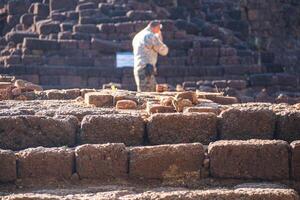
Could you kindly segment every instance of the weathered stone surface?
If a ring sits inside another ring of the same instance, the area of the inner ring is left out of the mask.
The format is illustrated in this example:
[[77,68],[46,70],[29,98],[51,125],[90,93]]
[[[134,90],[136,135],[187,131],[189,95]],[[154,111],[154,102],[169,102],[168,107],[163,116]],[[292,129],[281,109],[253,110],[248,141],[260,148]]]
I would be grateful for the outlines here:
[[290,142],[297,140],[300,140],[300,112],[298,111],[284,111],[276,114],[277,118],[276,134],[276,138]]
[[271,180],[278,180],[289,179],[289,147],[288,142],[271,140],[257,140],[239,141],[233,140],[235,141],[219,141],[209,145],[208,150],[210,161],[210,172],[213,177],[218,178],[237,178]]
[[76,7],[78,0],[51,0],[49,1],[50,11],[57,10],[74,10]]
[[119,45],[114,42],[111,41],[98,39],[92,38],[91,43],[91,48],[103,53],[114,53],[119,49]]
[[221,110],[217,108],[211,107],[188,107],[184,109],[184,113],[194,113],[192,112],[199,113],[213,113],[217,115],[219,114]]
[[298,200],[299,197],[296,191],[292,189],[282,188],[281,185],[271,184],[264,184],[254,183],[254,184],[240,188],[234,189],[211,189],[207,188],[194,190],[181,188],[164,187],[154,188],[150,187],[140,188],[124,186],[116,186],[116,185],[101,187],[91,187],[87,190],[86,188],[76,188],[76,192],[74,189],[63,189],[43,190],[43,193],[31,192],[18,193],[4,195],[4,199],[14,200],[43,199],[60,200],[62,195],[68,196],[68,198],[81,200],[86,199],[97,199],[110,200],[116,196],[120,199],[125,200],[147,200],[151,199],[164,200],[215,200],[235,200],[239,199],[248,200]]
[[7,4],[7,11],[9,15],[18,15],[26,13],[28,8],[29,8],[30,4],[29,5],[29,1],[19,0],[14,0],[12,1],[8,1]]
[[9,182],[15,181],[17,178],[16,158],[16,157],[13,151],[8,150],[4,150],[0,149],[0,182],[4,183]]
[[117,100],[116,107],[118,109],[136,109],[137,107],[137,103],[135,101],[131,100],[119,100],[118,102]]
[[88,144],[76,147],[75,151],[76,161],[76,169],[78,174],[81,179],[99,179],[103,180],[124,178],[127,176],[128,160],[128,153],[124,144],[105,144],[101,145],[97,144],[93,145]]
[[80,137],[81,143],[101,143],[99,144],[108,143],[124,143],[127,145],[141,145],[143,142],[144,131],[145,127],[144,122],[142,118],[138,116],[129,115],[107,114],[108,115],[95,116],[91,115],[85,116],[81,124],[81,132]]
[[162,113],[174,113],[175,111],[175,110],[173,106],[169,106],[157,104],[148,104],[147,107],[147,111],[149,114]]
[[208,96],[207,99],[211,100],[216,103],[223,105],[228,105],[238,103],[238,99],[236,97],[220,96]]
[[183,180],[188,181],[195,180],[200,178],[201,171],[201,167],[204,159],[204,149],[202,145],[198,143],[191,144],[165,145],[146,147],[137,147],[130,149],[129,174],[131,178],[142,179],[149,179],[172,180]]
[[291,143],[291,149],[292,153],[291,160],[291,170],[292,168],[291,174],[291,178],[294,180],[299,181],[300,179],[300,142],[299,140]]
[[73,30],[74,32],[89,33],[97,33],[98,31],[98,29],[96,25],[92,24],[80,24],[73,26]]
[[28,27],[32,25],[34,22],[34,14],[30,13],[27,13],[25,14],[20,17],[20,23],[23,24]]
[[212,141],[217,137],[217,115],[210,113],[197,113],[185,114],[174,113],[170,114],[155,114],[149,118],[149,122],[147,124],[147,129],[149,140],[151,144],[169,144],[199,142],[203,144],[207,144]]
[[52,33],[56,33],[55,34],[60,32],[60,23],[58,21],[54,21],[44,20],[45,21],[40,21],[37,23],[36,24],[37,33],[40,34],[47,35]]
[[77,125],[77,119],[72,116],[60,116],[52,118],[48,117],[23,115],[25,116],[4,116],[0,117],[0,125],[1,129],[0,134],[0,148],[7,149],[17,150],[24,149],[29,147],[33,147],[42,146],[49,147],[67,145],[71,146],[75,144],[76,133]]
[[110,94],[106,94],[99,92],[92,92],[90,93],[86,93],[85,96],[85,103],[91,105],[95,105],[93,106],[99,107],[112,106],[113,104],[113,96]]
[[7,42],[14,42],[15,44],[20,43],[22,43],[24,38],[37,38],[38,36],[39,35],[35,33],[23,32],[17,31],[19,32],[11,32],[7,33],[5,37]]
[[220,131],[222,139],[273,139],[275,128],[275,115],[272,110],[262,109],[257,109],[247,108],[241,109],[231,108],[224,111],[220,114]]
[[45,51],[48,50],[59,50],[60,47],[58,41],[54,40],[48,40],[33,38],[25,38],[23,42],[23,47],[26,48],[33,50],[41,50]]
[[18,162],[18,177],[22,179],[38,179],[40,180],[57,179],[59,180],[70,179],[72,175],[74,167],[74,150],[69,149],[64,147],[54,148],[50,148],[38,147],[36,148],[31,148],[21,151],[16,154]]
[[198,103],[197,96],[195,92],[187,91],[189,92],[182,92],[176,95],[175,98],[178,99],[186,99],[190,100],[193,104],[197,104]]

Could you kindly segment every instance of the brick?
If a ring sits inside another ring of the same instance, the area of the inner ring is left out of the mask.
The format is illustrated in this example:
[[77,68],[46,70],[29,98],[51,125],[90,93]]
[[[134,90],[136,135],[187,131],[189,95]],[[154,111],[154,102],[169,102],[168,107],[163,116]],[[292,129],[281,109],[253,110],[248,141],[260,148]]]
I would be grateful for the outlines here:
[[127,176],[128,160],[128,153],[124,144],[102,144],[104,145],[96,144],[94,145],[89,144],[76,147],[75,151],[76,161],[76,169],[78,174],[81,179],[97,179],[106,180],[124,178]]
[[77,4],[77,0],[50,0],[49,3],[50,11],[57,10],[73,10],[75,9]]
[[291,153],[292,151],[291,158],[291,178],[294,180],[299,181],[300,179],[300,141],[295,141],[291,143]]
[[92,2],[86,2],[88,3],[83,3],[79,5],[77,5],[76,10],[77,11],[89,9],[96,9],[97,7],[96,3]]
[[186,99],[190,100],[193,104],[197,104],[198,103],[197,96],[195,92],[187,91],[189,92],[183,92],[179,93],[174,97],[177,99]]
[[27,32],[17,31],[19,32],[10,32],[5,35],[6,41],[9,42],[14,42],[15,44],[22,43],[24,38],[38,38],[38,34],[37,33],[33,33]]
[[190,181],[195,180],[199,180],[201,173],[201,168],[204,158],[204,149],[202,144],[196,143],[191,144],[164,145],[155,146],[143,147],[135,147],[130,149],[129,174],[130,178],[139,179],[156,179],[164,181],[168,181],[173,180],[177,181],[181,180]]
[[208,152],[210,160],[210,172],[213,178],[228,178],[249,179],[272,180],[282,180],[289,179],[289,144],[283,141],[267,140],[259,140],[237,141],[220,141],[210,144],[208,148]]
[[96,25],[92,24],[78,24],[74,26],[73,27],[73,32],[89,33],[97,33],[98,31],[98,29]]
[[38,21],[40,22],[36,23],[36,30],[39,35],[48,35],[52,33],[59,33],[60,31],[60,23],[56,21],[42,20],[44,21]]
[[29,7],[30,6],[29,1],[19,0],[14,0],[12,1],[8,1],[7,4],[7,11],[9,15],[18,15],[22,14],[27,13],[27,11]]
[[182,143],[201,142],[199,143],[207,144],[215,139],[217,135],[217,115],[210,113],[195,113],[189,114],[171,113],[169,114],[155,114],[150,117],[147,126],[147,130],[150,144],[167,144]]
[[275,131],[275,115],[272,110],[262,109],[255,109],[247,108],[241,109],[231,108],[224,111],[220,115],[220,133],[222,139],[272,139]]
[[184,109],[184,113],[189,113],[193,112],[198,113],[213,113],[217,115],[222,111],[218,108],[210,107],[188,107]]
[[91,48],[96,50],[100,52],[107,53],[115,53],[119,48],[118,44],[115,44],[117,43],[111,41],[103,40],[92,38],[91,43]]
[[9,150],[4,150],[0,149],[0,182],[3,183],[11,182],[16,180],[17,178],[16,159],[16,157],[13,151]]
[[276,114],[277,120],[276,119],[277,124],[276,129],[276,138],[290,142],[297,140],[300,140],[300,122],[299,124],[300,116],[300,112],[298,111],[283,111],[281,112]]
[[78,41],[74,40],[59,40],[59,42],[61,49],[77,49],[78,45]]
[[143,120],[140,116],[126,115],[110,114],[105,115],[97,116],[86,116],[83,120],[81,124],[81,132],[80,137],[81,143],[93,143],[91,144],[98,143],[102,144],[105,143],[124,143],[129,146],[134,145],[141,145],[143,142],[144,133],[145,125]]
[[107,33],[114,33],[116,31],[115,26],[114,24],[107,23],[105,24],[99,24],[98,27],[100,32]]
[[85,94],[85,103],[96,106],[96,107],[111,106],[113,105],[113,96],[108,94],[104,94],[99,92],[91,92],[93,93],[89,93]]
[[155,16],[155,14],[151,11],[145,11],[135,10],[131,10],[126,13],[126,16],[132,20],[150,20],[154,18]]
[[137,103],[135,101],[129,100],[119,100],[118,102],[117,100],[116,107],[118,109],[136,109],[137,107]]
[[36,148],[31,148],[21,151],[16,154],[18,162],[18,177],[22,179],[32,179],[45,180],[54,179],[61,180],[70,179],[73,173],[74,165],[74,157],[75,159],[74,151],[65,147],[51,148],[38,147]]
[[210,100],[211,100],[216,103],[223,105],[228,105],[235,104],[239,102],[237,98],[236,97],[222,96],[216,95],[218,96],[211,96],[205,97]]
[[31,26],[34,22],[34,14],[29,13],[25,13],[27,14],[22,15],[20,19],[20,23],[25,25],[27,27]]
[[59,50],[60,47],[58,41],[52,40],[39,39],[33,38],[25,38],[23,43],[23,47],[26,48],[33,50],[41,50],[46,51],[55,50]]
[[4,116],[0,117],[1,132],[0,133],[0,148],[6,149],[17,150],[33,147],[41,146],[48,147],[67,145],[71,146],[75,144],[76,133],[77,127],[77,118],[70,116],[59,117],[50,118],[52,117],[35,116],[26,115],[22,116]]
[[171,106],[156,104],[148,104],[147,107],[147,111],[149,114],[162,113],[171,113],[175,112],[175,111],[174,107],[170,105]]
[[39,16],[43,18],[47,18],[49,14],[49,6],[47,4],[39,3],[35,3],[34,6],[33,10],[33,14]]

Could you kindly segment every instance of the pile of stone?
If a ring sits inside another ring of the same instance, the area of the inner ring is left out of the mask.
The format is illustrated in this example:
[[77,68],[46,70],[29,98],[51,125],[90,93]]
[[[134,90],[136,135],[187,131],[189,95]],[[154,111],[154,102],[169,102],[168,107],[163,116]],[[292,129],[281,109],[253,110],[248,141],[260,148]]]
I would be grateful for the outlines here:
[[42,87],[38,85],[24,80],[18,79],[17,79],[14,77],[9,77],[1,76],[0,79],[1,79],[0,86],[0,100],[8,100],[12,99],[19,100],[28,100],[28,97],[34,95],[34,92],[39,92],[43,90],[43,88]]

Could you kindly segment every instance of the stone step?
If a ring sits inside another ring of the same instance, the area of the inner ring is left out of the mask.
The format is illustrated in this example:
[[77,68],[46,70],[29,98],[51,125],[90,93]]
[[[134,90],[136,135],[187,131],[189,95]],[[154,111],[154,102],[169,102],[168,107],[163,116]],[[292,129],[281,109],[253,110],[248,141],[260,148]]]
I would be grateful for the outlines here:
[[282,188],[275,185],[265,185],[257,183],[258,184],[252,184],[248,186],[241,186],[241,188],[217,188],[197,189],[189,190],[184,188],[168,187],[154,187],[148,188],[140,186],[135,186],[133,187],[127,186],[109,185],[92,187],[90,186],[75,188],[70,187],[62,189],[32,190],[25,192],[20,192],[13,194],[4,194],[0,196],[4,200],[43,199],[62,200],[67,198],[70,199],[76,199],[80,200],[89,199],[118,200],[143,200],[147,199],[164,200],[170,199],[175,200],[180,200],[184,199],[195,200],[199,199],[212,200],[220,199],[225,200],[237,200],[241,199],[246,200],[257,200],[261,199],[266,200],[299,200],[299,196],[294,190],[287,188]]
[[[72,146],[89,143],[104,143],[111,142],[124,143],[129,146],[136,146],[150,144],[154,145],[163,144],[189,143],[198,142],[205,144],[222,139],[228,139],[232,140],[239,139],[280,139],[290,142],[300,139],[298,122],[300,118],[300,111],[290,109],[282,110],[276,110],[271,106],[247,106],[237,105],[227,109],[219,104],[227,104],[236,103],[233,97],[225,97],[208,93],[198,93],[199,103],[198,107],[206,107],[216,110],[216,113],[222,113],[217,116],[214,112],[208,113],[201,111],[190,111],[183,113],[175,113],[174,108],[166,113],[161,113],[145,116],[146,110],[141,108],[127,112],[114,109],[116,102],[119,98],[118,95],[114,96],[101,92],[92,96],[86,95],[86,106],[79,106],[74,102],[69,102],[67,106],[62,104],[59,108],[48,109],[47,107],[37,108],[33,107],[34,101],[28,104],[28,108],[24,107],[21,109],[11,109],[4,107],[0,119],[1,130],[0,135],[0,148],[16,150],[39,146],[52,147],[58,147],[63,145]],[[50,90],[45,93],[49,99],[76,98],[81,95],[81,90],[67,90],[62,93],[58,93]],[[138,97],[132,96],[129,100],[141,101]],[[97,106],[101,106],[99,108],[91,107],[92,105]],[[126,95],[120,96],[126,99]]]
[[51,182],[55,181],[60,182],[67,182],[74,184],[86,181],[94,181],[116,183],[120,181],[129,183],[140,182],[144,184],[153,182],[158,184],[175,185],[181,186],[186,185],[219,185],[241,183],[258,182],[281,183],[289,186],[293,185],[294,181],[298,181],[300,172],[299,164],[300,160],[298,154],[300,150],[299,141],[295,142],[290,145],[286,142],[278,140],[253,140],[241,141],[243,140],[228,141],[224,140],[209,144],[208,147],[199,143],[164,145],[131,147],[127,147],[123,144],[119,143],[97,144],[85,144],[74,148],[60,147],[47,148],[43,147],[31,148],[20,151],[0,150],[0,182],[5,183],[16,183],[20,185],[27,182],[36,183]]

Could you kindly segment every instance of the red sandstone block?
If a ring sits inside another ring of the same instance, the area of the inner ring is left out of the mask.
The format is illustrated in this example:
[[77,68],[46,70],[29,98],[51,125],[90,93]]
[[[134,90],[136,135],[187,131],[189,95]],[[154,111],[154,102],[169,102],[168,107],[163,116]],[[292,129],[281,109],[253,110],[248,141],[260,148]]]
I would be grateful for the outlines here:
[[300,112],[298,111],[283,111],[281,112],[276,114],[277,118],[276,134],[276,138],[290,142],[297,140],[300,140]]
[[15,181],[17,178],[16,161],[16,157],[13,151],[8,150],[4,150],[0,149],[0,182],[4,183],[7,182]]
[[220,131],[222,139],[272,139],[275,131],[275,115],[272,110],[262,109],[257,109],[259,110],[248,108],[238,109],[234,108],[230,108],[230,109],[223,111],[220,116]]
[[77,2],[78,1],[70,0],[50,0],[49,3],[50,11],[57,10],[74,10],[76,8]]
[[115,25],[113,24],[107,23],[105,24],[99,24],[98,27],[100,32],[107,33],[114,33],[115,31]]
[[207,144],[215,139],[217,135],[217,115],[210,113],[194,113],[188,114],[172,113],[170,114],[155,114],[150,117],[147,126],[148,136],[151,144],[169,144],[184,143],[199,142],[205,144]]
[[129,176],[136,179],[147,179],[172,180],[197,180],[200,178],[203,160],[204,160],[204,149],[201,143],[194,143],[192,144],[164,145],[157,146],[143,147],[137,147],[130,149]]
[[54,40],[48,40],[32,38],[25,38],[23,43],[23,47],[32,50],[42,50],[46,51],[55,50],[59,50],[60,47],[58,42]]
[[291,149],[292,153],[291,162],[292,171],[291,174],[291,178],[294,180],[300,180],[300,141],[295,141],[291,143]]
[[81,143],[93,143],[91,144],[100,143],[100,144],[107,143],[124,143],[129,146],[134,145],[140,145],[143,143],[143,139],[145,126],[142,117],[138,116],[129,115],[125,115],[107,114],[108,115],[95,116],[91,115],[85,116],[81,124],[81,132],[80,137]]
[[257,140],[239,141],[233,140],[235,141],[219,141],[209,145],[208,150],[210,161],[210,172],[212,177],[219,178],[257,179],[268,180],[278,180],[289,179],[289,147],[288,142],[271,140]]
[[146,109],[149,114],[160,113],[174,113],[175,111],[174,107],[173,106],[169,106],[157,104],[147,104],[147,108]]
[[117,23],[115,24],[116,32],[121,33],[128,33],[128,34],[133,32],[135,31],[134,28],[135,28],[133,23],[127,22],[125,23]]
[[216,103],[223,105],[228,105],[235,104],[239,102],[237,98],[236,97],[222,96],[216,95],[218,96],[210,96],[206,98],[210,100],[211,100]]
[[76,163],[76,169],[78,174],[81,179],[98,179],[105,180],[123,178],[127,177],[128,159],[128,153],[124,144],[105,144],[101,145],[97,144],[93,145],[89,144],[88,144],[77,147],[75,148]]
[[18,177],[22,179],[37,179],[41,180],[42,179],[47,180],[50,178],[61,180],[68,179],[72,176],[74,165],[74,151],[70,149],[64,147],[56,148],[49,148],[39,147],[37,148],[31,148],[21,151],[17,153],[18,167]]
[[100,51],[98,52],[107,53],[115,53],[118,49],[119,48],[117,43],[111,41],[105,40],[103,40],[92,38],[91,43],[91,48]]
[[118,102],[117,100],[116,107],[118,109],[136,109],[137,107],[137,103],[135,101],[131,100],[119,100]]
[[89,33],[97,33],[98,31],[98,29],[96,25],[92,24],[78,24],[74,26],[73,27],[73,32]]
[[97,107],[101,107],[112,106],[113,104],[113,97],[112,95],[99,92],[92,92],[90,93],[86,93],[85,96],[85,103],[91,105],[93,105]]
[[43,146],[48,147],[68,145],[73,146],[75,143],[77,124],[78,123],[76,118],[72,116],[43,117],[44,116],[27,116],[4,116],[0,117],[1,136],[0,139],[0,148],[6,149],[17,150],[23,149],[31,147]]

